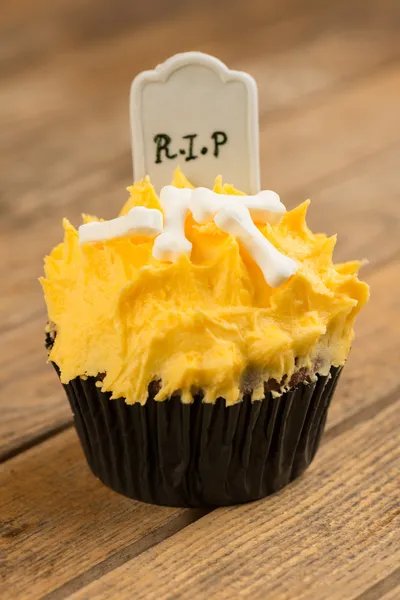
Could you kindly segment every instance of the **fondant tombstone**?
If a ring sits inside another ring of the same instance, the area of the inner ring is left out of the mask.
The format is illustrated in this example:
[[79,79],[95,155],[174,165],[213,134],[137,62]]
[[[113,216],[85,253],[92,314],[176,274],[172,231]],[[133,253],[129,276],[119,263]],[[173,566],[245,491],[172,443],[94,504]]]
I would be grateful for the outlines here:
[[230,70],[218,59],[199,52],[187,52],[172,57],[151,71],[142,72],[134,79],[131,89],[130,111],[131,121],[134,175],[135,181],[149,174],[157,192],[171,181],[171,174],[178,164],[194,186],[212,187],[216,175],[222,175],[223,181],[234,182],[236,187],[248,193],[256,194],[260,189],[259,166],[258,117],[257,87],[252,77],[246,73]]

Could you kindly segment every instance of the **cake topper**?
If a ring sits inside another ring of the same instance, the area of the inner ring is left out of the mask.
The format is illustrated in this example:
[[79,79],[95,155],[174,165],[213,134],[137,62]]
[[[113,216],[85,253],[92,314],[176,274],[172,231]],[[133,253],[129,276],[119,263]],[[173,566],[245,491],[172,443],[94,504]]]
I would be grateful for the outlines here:
[[192,194],[192,190],[187,188],[182,189],[171,186],[162,187],[160,194],[160,202],[164,215],[164,223],[163,232],[155,239],[152,251],[154,258],[163,261],[175,262],[181,254],[185,254],[190,257],[192,246],[191,242],[186,238],[184,230],[186,217],[188,213],[191,198]]
[[188,178],[196,186],[211,187],[215,173],[220,173],[225,181],[234,181],[237,187],[248,193],[255,194],[260,191],[257,87],[253,78],[246,73],[228,69],[220,60],[200,52],[187,52],[173,56],[153,70],[140,73],[134,80],[131,87],[130,109],[134,178],[137,180],[149,175],[157,192],[168,183],[171,171],[179,164],[183,167]]

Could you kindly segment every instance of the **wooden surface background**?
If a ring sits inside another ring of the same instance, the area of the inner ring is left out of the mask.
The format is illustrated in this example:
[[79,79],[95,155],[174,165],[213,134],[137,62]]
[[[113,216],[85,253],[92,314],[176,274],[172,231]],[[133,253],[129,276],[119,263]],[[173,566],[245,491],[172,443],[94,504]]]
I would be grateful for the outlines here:
[[[400,379],[400,5],[398,0],[273,0],[189,1],[3,0],[0,12],[0,239],[2,288],[0,298],[0,440],[1,598],[156,598],[161,599],[242,598],[388,600],[400,597],[399,473]],[[372,287],[371,302],[358,319],[356,340],[330,412],[325,436],[315,462],[302,478],[275,496],[248,505],[208,511],[154,507],[130,501],[108,490],[89,473],[75,434],[68,405],[43,349],[44,303],[36,278],[42,273],[42,257],[61,238],[60,218],[65,215],[78,225],[81,210],[112,218],[126,199],[125,186],[132,182],[127,100],[131,78],[141,70],[151,68],[175,52],[195,49],[216,55],[232,67],[253,73],[259,83],[262,185],[278,191],[289,208],[311,196],[310,226],[339,234],[336,260],[367,257],[370,261],[362,273]]]

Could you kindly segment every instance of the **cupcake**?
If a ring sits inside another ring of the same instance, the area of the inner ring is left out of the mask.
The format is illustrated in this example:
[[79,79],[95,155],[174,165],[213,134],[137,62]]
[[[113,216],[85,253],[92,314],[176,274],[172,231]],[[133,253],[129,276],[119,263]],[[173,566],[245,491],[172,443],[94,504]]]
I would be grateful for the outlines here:
[[255,500],[279,490],[303,472],[314,458],[325,424],[328,408],[352,343],[354,319],[368,298],[368,286],[357,278],[360,262],[332,263],[335,237],[312,233],[306,224],[307,201],[287,212],[276,193],[267,191],[249,197],[217,178],[213,190],[193,187],[178,168],[171,185],[163,188],[158,196],[148,177],[128,188],[130,196],[117,218],[107,222],[85,214],[78,231],[64,219],[64,240],[45,258],[45,277],[41,279],[48,312],[46,339],[49,361],[54,365],[68,397],[79,437],[91,470],[102,482],[126,496],[150,503],[174,506],[220,506]]

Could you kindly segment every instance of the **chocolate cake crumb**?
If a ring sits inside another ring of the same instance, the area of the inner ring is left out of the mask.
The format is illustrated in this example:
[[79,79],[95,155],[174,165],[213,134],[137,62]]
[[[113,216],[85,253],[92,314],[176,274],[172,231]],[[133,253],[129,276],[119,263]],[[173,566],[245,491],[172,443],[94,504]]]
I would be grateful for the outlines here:
[[290,380],[289,385],[290,387],[294,387],[301,383],[306,382],[307,380],[308,384],[311,380],[311,377],[309,372],[306,367],[303,367],[293,374]]
[[258,385],[260,382],[260,375],[258,370],[248,367],[244,373],[242,379],[241,387],[241,391],[244,397],[247,395],[251,395],[253,391]]
[[161,388],[161,381],[160,379],[158,380],[154,380],[149,383],[148,388],[148,392],[149,398],[153,398],[157,395]]
[[192,386],[191,389],[191,394],[194,400],[202,401],[203,400],[205,395],[203,390],[200,388],[196,386]]
[[282,384],[275,379],[271,379],[269,380],[264,382],[264,392],[266,396],[269,392],[275,391],[273,392],[279,392]]
[[45,346],[48,351],[51,350],[57,335],[57,329],[55,323],[49,321],[47,324],[45,331]]

